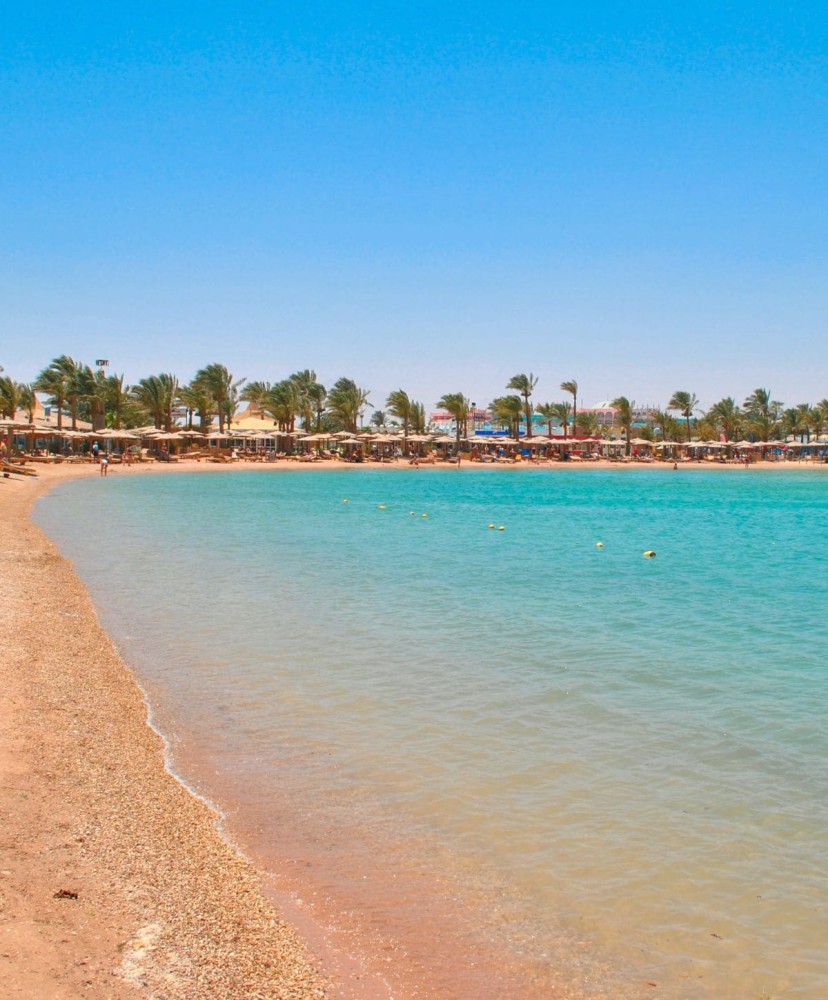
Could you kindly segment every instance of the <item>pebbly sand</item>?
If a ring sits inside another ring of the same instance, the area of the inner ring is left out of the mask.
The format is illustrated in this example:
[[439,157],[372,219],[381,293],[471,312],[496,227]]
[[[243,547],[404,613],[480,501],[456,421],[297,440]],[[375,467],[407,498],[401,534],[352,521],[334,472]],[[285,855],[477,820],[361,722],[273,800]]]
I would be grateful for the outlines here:
[[[0,978],[5,996],[99,999],[141,996],[160,998],[360,998],[392,995],[343,970],[328,954],[320,962],[266,899],[256,870],[228,846],[218,831],[216,814],[165,769],[163,740],[148,726],[144,697],[100,625],[87,592],[71,566],[29,518],[35,498],[56,483],[80,476],[98,476],[97,466],[39,466],[37,479],[0,479],[0,616],[2,643],[0,698]],[[114,467],[109,475],[147,475],[199,471],[219,473],[234,466],[182,463],[170,466]],[[320,468],[316,465],[281,464],[279,469]],[[785,469],[793,466],[771,463],[767,468]],[[325,462],[331,469],[353,466]]]

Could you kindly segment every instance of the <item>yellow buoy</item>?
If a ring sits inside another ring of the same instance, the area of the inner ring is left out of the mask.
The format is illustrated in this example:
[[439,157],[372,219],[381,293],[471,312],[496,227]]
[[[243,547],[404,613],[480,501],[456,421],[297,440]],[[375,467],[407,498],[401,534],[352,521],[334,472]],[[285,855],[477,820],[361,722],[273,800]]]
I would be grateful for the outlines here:
[[503,531],[505,531],[505,526],[501,525],[502,526],[499,526],[498,530],[502,532]]
[[493,529],[496,527],[494,523],[490,523],[488,526],[489,529]]
[[596,543],[596,548],[604,548],[604,543],[600,541]]
[[343,498],[342,503],[346,504],[350,502],[349,501],[348,499],[344,499]]
[[429,515],[426,513],[424,513],[420,515],[423,518],[427,518]]
[[379,511],[380,510],[384,510],[386,509],[386,505],[382,504],[378,506]]
[[647,550],[643,552],[643,556],[647,558],[652,558],[656,556],[656,552],[653,550]]

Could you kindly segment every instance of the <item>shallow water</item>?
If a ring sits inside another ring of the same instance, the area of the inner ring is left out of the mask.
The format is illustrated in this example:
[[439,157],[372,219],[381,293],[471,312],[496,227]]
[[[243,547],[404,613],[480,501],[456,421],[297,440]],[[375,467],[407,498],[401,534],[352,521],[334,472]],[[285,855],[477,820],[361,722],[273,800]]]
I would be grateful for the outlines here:
[[[515,959],[505,978],[521,965],[542,979],[545,965],[589,995],[632,995],[652,981],[664,997],[826,996],[828,737],[826,733],[828,480],[817,471],[501,470],[304,470],[93,479],[61,486],[38,504],[37,518],[77,564],[110,632],[150,693],[180,771],[226,809],[231,833],[265,865],[286,854],[303,869],[295,885],[312,884],[329,900],[371,911],[379,937],[425,933],[416,875],[427,861],[430,901],[441,884],[446,912],[482,904],[490,916],[483,936]],[[434,974],[438,995],[483,995],[478,982],[452,983],[451,961],[424,954],[408,949],[423,976]],[[387,892],[394,870],[411,876],[397,895]],[[512,996],[502,980],[491,995]]]

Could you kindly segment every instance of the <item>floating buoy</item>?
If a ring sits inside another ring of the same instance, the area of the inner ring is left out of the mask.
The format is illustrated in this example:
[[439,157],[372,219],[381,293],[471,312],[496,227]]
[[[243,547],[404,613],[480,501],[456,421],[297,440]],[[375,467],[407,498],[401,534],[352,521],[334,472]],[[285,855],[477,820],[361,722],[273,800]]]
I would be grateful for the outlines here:
[[488,526],[489,529],[493,529],[496,527],[494,523],[490,523]]
[[422,516],[420,517],[424,518],[428,518],[429,515],[426,513],[424,513],[420,515]]
[[344,499],[343,498],[342,503],[346,504],[350,502],[349,501],[348,499]]
[[596,548],[602,549],[603,547],[604,549],[604,543],[600,541],[596,543]]
[[409,516],[416,516],[416,512],[412,511],[410,511],[409,514]]
[[498,530],[502,532],[505,531],[505,526],[502,525],[498,527]]
[[646,558],[652,558],[656,556],[656,552],[653,550],[647,550],[643,552],[643,556]]
[[386,509],[386,505],[382,504],[378,506],[379,511],[380,510],[384,510]]

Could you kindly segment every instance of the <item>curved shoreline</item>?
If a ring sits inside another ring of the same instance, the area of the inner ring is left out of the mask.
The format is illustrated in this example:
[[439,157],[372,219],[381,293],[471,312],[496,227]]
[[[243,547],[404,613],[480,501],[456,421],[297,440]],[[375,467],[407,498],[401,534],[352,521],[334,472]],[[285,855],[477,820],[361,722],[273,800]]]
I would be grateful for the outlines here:
[[[163,737],[153,728],[145,697],[99,622],[89,595],[71,565],[29,518],[34,501],[51,487],[72,479],[99,475],[95,466],[44,466],[39,479],[0,483],[0,538],[3,556],[0,610],[5,640],[0,697],[0,797],[4,834],[0,848],[0,932],[3,936],[0,965],[5,981],[24,995],[95,998],[133,996],[137,984],[153,996],[314,998],[344,995],[347,973],[326,955],[321,960],[339,982],[327,983],[292,928],[279,918],[263,893],[260,875],[221,837],[215,811],[167,769]],[[214,465],[183,463],[123,469],[125,475],[207,472],[354,468],[347,464]],[[586,466],[564,464],[548,468],[651,468],[598,463]],[[769,463],[770,470],[804,471],[815,466]],[[391,995],[377,982],[371,996]],[[301,913],[295,912],[287,919],[302,928]],[[366,999],[368,983],[352,996]],[[688,468],[740,469],[700,464]]]
[[97,468],[68,469],[57,467],[36,480],[5,481],[0,488],[0,542],[3,566],[0,588],[4,644],[0,702],[0,802],[4,831],[0,848],[1,933],[0,970],[10,994],[93,998],[134,997],[136,985],[152,996],[200,998],[239,997],[318,998],[329,995],[329,987],[297,935],[264,898],[258,874],[219,834],[215,812],[167,771],[162,739],[148,723],[147,705],[137,684],[99,623],[87,591],[73,569],[29,517],[36,498],[59,481],[97,473]]

